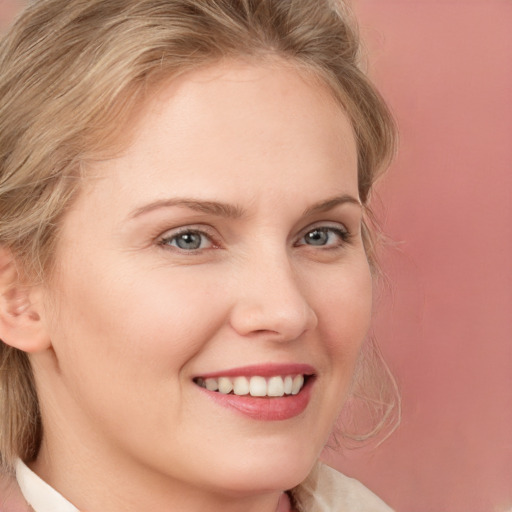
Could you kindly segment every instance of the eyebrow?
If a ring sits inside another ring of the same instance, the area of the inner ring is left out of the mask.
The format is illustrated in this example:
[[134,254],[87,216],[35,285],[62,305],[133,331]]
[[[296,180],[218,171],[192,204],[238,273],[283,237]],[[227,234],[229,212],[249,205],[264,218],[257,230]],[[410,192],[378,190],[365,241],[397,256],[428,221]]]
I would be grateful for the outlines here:
[[[161,208],[178,207],[187,208],[201,213],[228,218],[238,219],[244,216],[245,211],[241,206],[215,201],[205,201],[189,198],[172,198],[166,199],[158,200],[138,208],[128,216],[132,219]],[[318,213],[326,212],[346,203],[362,206],[360,201],[351,195],[345,194],[346,195],[336,196],[319,202],[309,207],[303,212],[303,216],[309,216]]]
[[309,207],[304,211],[303,216],[309,216],[315,214],[329,211],[333,209],[338,206],[345,204],[352,204],[362,208],[360,200],[353,196],[348,194],[343,194],[345,195],[337,196],[324,200],[320,201]]
[[205,201],[188,198],[172,198],[155,201],[136,209],[129,217],[134,218],[147,213],[161,208],[178,207],[187,208],[202,213],[223,217],[236,219],[242,217],[245,213],[243,209],[239,206],[221,202],[213,201]]

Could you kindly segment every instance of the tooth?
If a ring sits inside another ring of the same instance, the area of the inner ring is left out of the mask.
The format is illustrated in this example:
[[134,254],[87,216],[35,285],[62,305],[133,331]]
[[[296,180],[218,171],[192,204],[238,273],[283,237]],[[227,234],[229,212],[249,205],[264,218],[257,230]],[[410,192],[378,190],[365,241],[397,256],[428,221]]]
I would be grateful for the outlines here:
[[217,380],[213,378],[207,378],[204,382],[204,387],[209,390],[212,391],[217,391],[219,388]]
[[267,395],[267,384],[265,378],[259,376],[251,377],[249,385],[249,391],[251,396],[262,397]]
[[284,379],[284,394],[286,394],[288,395],[292,393],[293,378],[290,376],[286,376]]
[[304,379],[303,375],[296,375],[293,380],[292,391],[292,395],[294,395],[298,394],[302,387],[304,383]]
[[267,396],[280,397],[284,395],[284,385],[283,378],[279,376],[274,376],[269,379],[267,386]]
[[233,388],[234,394],[239,395],[245,395],[249,394],[249,382],[247,378],[245,377],[236,377],[233,382]]
[[226,377],[220,377],[218,381],[218,387],[219,392],[224,394],[228,394],[232,391],[233,387],[231,379],[230,379]]

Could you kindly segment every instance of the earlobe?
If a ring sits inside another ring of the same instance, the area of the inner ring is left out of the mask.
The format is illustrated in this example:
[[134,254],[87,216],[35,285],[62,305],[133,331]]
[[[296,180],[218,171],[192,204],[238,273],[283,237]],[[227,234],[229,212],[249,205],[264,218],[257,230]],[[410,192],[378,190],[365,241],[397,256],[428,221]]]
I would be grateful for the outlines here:
[[0,339],[5,343],[26,352],[38,352],[49,348],[50,342],[40,311],[42,306],[37,288],[23,283],[21,279],[14,259],[11,252],[4,248],[0,247]]

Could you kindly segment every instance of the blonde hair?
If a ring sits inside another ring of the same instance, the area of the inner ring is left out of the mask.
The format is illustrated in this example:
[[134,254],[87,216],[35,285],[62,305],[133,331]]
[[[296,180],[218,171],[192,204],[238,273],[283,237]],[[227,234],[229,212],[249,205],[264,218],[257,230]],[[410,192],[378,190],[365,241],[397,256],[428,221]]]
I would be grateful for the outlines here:
[[[6,35],[0,47],[0,245],[12,251],[23,275],[32,280],[47,278],[50,273],[60,220],[79,188],[82,165],[113,147],[125,122],[151,87],[182,72],[225,58],[278,56],[311,71],[329,85],[350,118],[357,139],[359,192],[362,203],[367,204],[372,184],[388,163],[394,150],[395,128],[387,107],[360,67],[360,44],[351,13],[341,1],[323,0],[40,0],[29,7]],[[26,354],[0,342],[0,459],[8,467],[17,456],[30,461],[37,455],[42,429],[33,377]],[[370,230],[365,229],[365,241],[370,262],[374,261]]]

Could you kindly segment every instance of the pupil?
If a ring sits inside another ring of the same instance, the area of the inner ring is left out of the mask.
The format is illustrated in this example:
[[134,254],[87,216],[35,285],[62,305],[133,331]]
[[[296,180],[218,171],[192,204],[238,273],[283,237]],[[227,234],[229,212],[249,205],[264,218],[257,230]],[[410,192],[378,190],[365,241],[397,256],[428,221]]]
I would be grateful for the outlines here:
[[182,249],[198,249],[201,244],[201,238],[199,234],[193,233],[184,233],[178,237],[176,242],[178,247]]
[[315,230],[310,232],[307,234],[307,239],[310,245],[324,245],[326,244],[328,239],[328,235],[325,231],[319,230]]

